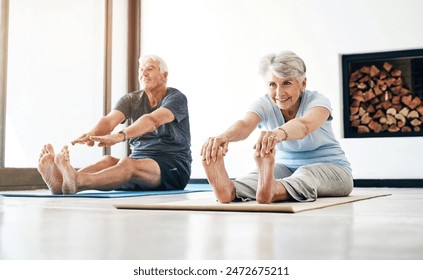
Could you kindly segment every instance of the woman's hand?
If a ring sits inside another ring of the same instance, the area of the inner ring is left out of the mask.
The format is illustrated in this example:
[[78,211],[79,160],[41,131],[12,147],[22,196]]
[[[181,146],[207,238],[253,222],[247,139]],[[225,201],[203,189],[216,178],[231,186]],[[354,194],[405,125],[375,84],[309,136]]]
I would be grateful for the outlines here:
[[209,165],[211,161],[216,162],[217,156],[217,154],[220,148],[222,149],[223,153],[224,157],[225,156],[228,150],[228,145],[229,143],[227,139],[222,137],[211,137],[203,144],[201,152],[202,159],[204,162],[205,160],[207,165]]
[[93,141],[89,138],[94,135],[91,133],[85,133],[78,138],[72,141],[71,142],[72,145],[79,144],[85,144],[90,147],[94,146],[94,141]]
[[108,147],[120,142],[122,142],[124,139],[124,135],[121,133],[113,133],[115,134],[111,134],[103,136],[90,136],[90,140],[97,142],[98,142],[98,147]]
[[276,145],[278,143],[284,140],[285,135],[283,131],[277,130],[271,130],[269,131],[262,131],[255,145],[254,146],[255,151],[256,149],[255,155],[258,157],[263,157],[267,154],[272,152]]

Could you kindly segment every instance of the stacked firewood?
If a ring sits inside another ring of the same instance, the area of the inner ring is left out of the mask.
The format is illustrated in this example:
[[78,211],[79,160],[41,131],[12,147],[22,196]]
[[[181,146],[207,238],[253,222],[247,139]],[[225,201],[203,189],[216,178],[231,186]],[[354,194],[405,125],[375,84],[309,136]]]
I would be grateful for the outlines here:
[[404,81],[401,70],[395,69],[391,63],[384,62],[382,67],[378,68],[376,65],[364,66],[352,73],[349,80],[350,106],[350,124],[358,133],[403,132],[418,132],[422,129],[423,115],[423,105],[421,99],[413,94],[407,87]]

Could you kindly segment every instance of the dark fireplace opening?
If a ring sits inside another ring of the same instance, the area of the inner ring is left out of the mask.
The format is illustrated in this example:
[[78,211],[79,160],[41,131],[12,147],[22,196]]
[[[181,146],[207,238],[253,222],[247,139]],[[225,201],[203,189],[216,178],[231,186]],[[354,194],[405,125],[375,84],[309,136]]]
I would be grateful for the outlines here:
[[423,136],[423,49],[370,53],[342,55],[343,112],[344,138],[374,137],[384,137]]

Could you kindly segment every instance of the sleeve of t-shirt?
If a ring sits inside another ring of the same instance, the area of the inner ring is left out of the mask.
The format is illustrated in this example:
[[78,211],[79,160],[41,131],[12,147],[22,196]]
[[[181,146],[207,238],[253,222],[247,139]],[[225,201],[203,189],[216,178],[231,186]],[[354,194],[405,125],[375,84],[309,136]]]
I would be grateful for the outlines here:
[[176,121],[179,122],[188,116],[188,112],[187,99],[185,95],[180,92],[176,90],[175,90],[171,93],[164,99],[161,107],[164,107],[168,109],[172,112],[174,116]]
[[332,120],[332,109],[331,104],[329,98],[328,98],[322,94],[317,92],[312,92],[308,97],[309,101],[308,101],[305,109],[306,112],[310,110],[311,108],[316,107],[323,107],[329,110],[330,114],[329,119],[327,120]]
[[272,110],[271,106],[265,96],[263,96],[257,100],[249,106],[248,111],[251,112],[255,113],[261,118],[261,122],[258,126],[259,128],[263,127],[264,124],[267,123],[269,114]]
[[113,109],[116,110],[120,111],[125,115],[125,119],[124,121],[131,118],[131,106],[130,108],[131,100],[131,96],[130,94],[126,94],[120,98],[117,102]]

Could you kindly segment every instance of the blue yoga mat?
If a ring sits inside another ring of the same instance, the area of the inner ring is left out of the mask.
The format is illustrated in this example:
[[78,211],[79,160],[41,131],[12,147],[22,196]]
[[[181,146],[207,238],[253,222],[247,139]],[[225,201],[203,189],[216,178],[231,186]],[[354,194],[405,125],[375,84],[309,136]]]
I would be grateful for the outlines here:
[[197,192],[213,191],[209,184],[188,184],[184,190],[155,191],[97,191],[93,190],[87,191],[83,191],[76,194],[70,195],[55,195],[47,193],[33,193],[35,192],[28,193],[24,193],[8,192],[0,193],[0,196],[11,197],[57,197],[61,198],[74,197],[99,198],[115,198],[128,197],[145,196],[162,195],[183,194]]

